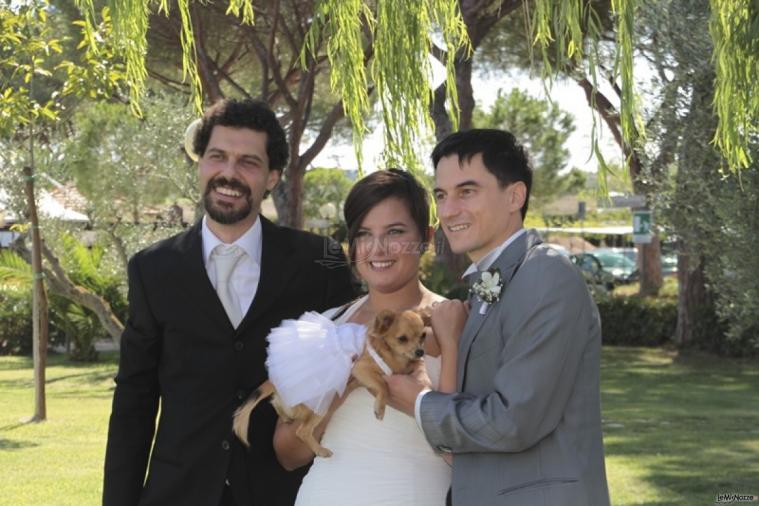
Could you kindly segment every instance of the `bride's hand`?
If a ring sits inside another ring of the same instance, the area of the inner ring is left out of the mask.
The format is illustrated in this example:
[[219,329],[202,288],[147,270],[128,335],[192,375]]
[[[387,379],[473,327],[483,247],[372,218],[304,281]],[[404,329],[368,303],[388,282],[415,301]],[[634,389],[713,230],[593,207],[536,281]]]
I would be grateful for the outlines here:
[[467,304],[459,300],[453,299],[434,303],[431,307],[431,323],[432,329],[443,352],[449,349],[457,349],[460,337],[469,314],[469,308]]

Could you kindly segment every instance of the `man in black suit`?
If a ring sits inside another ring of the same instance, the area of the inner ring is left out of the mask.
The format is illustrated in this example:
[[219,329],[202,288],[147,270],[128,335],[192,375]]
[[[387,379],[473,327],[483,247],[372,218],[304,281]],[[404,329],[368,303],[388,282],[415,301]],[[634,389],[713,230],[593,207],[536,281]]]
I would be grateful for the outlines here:
[[106,452],[103,504],[107,505],[254,506],[292,505],[303,473],[288,473],[278,465],[271,444],[277,415],[267,402],[258,407],[251,416],[249,452],[232,435],[232,414],[256,386],[265,380],[266,334],[283,319],[297,317],[307,310],[319,311],[345,303],[353,296],[349,268],[339,245],[319,236],[274,225],[259,214],[261,202],[277,183],[289,155],[286,137],[273,112],[263,102],[224,100],[206,111],[194,140],[206,216],[192,228],[137,253],[128,264],[130,313],[123,336]]

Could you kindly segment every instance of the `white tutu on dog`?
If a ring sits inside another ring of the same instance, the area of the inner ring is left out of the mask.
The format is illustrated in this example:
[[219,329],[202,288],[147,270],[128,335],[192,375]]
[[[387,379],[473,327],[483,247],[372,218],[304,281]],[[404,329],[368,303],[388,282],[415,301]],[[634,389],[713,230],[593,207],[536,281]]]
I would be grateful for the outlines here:
[[266,362],[269,378],[275,386],[283,404],[289,407],[302,403],[320,415],[325,414],[336,395],[342,395],[349,379],[354,360],[360,356],[364,349],[366,338],[366,326],[349,322],[338,324],[316,312],[307,312],[297,320],[285,320],[268,335],[268,357]]

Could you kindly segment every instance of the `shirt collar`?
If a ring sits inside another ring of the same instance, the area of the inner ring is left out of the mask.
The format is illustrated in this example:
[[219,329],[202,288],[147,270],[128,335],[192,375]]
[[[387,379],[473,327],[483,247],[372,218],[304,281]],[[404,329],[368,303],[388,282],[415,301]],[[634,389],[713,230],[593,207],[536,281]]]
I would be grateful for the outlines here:
[[489,252],[478,261],[474,263],[472,263],[462,275],[462,279],[478,271],[484,271],[488,270],[506,248],[518,238],[526,232],[526,229],[522,228],[510,236],[499,246]]
[[[257,216],[255,223],[239,238],[232,244],[241,248],[255,263],[260,264],[262,247],[262,232],[261,219]],[[208,265],[210,255],[217,246],[225,243],[218,238],[209,228],[207,222],[207,216],[202,217],[202,235],[203,253],[205,265]]]

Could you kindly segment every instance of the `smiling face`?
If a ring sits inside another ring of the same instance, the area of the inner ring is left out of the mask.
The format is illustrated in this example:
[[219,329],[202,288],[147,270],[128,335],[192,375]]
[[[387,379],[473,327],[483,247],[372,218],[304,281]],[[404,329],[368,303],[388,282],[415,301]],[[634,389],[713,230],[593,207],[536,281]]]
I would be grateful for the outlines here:
[[481,154],[476,154],[468,160],[459,161],[458,155],[454,154],[440,158],[436,168],[435,175],[436,184],[434,192],[439,220],[454,253],[465,253],[475,262],[504,242],[511,235],[523,227],[520,211],[526,197],[526,187],[521,181],[502,187],[497,179],[485,166]]
[[216,125],[212,130],[208,144],[203,155],[199,161],[199,178],[203,197],[203,201],[209,220],[218,226],[243,232],[255,223],[265,193],[273,189],[279,178],[279,171],[270,170],[266,147],[267,136],[265,132],[244,128],[238,128]]
[[418,283],[419,266],[423,243],[422,239],[405,203],[398,198],[390,197],[380,202],[369,211],[363,220],[355,238],[355,261],[358,274],[366,283],[370,290],[374,290],[384,293],[393,293],[412,283]]

